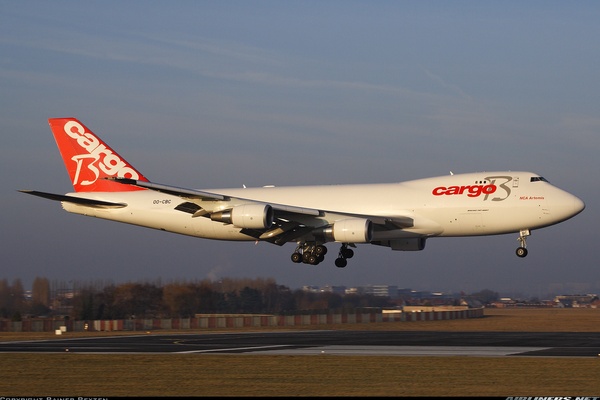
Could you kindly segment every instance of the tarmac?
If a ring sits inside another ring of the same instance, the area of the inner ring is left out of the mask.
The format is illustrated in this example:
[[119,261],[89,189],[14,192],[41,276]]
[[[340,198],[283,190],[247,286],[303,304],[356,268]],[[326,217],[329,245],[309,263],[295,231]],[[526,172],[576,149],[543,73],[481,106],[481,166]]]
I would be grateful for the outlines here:
[[302,355],[403,356],[463,356],[486,357],[524,356],[533,357],[600,357],[600,332],[494,332],[368,331],[321,330],[267,332],[171,334],[153,331],[141,334],[79,338],[64,337],[48,340],[0,342],[0,352],[56,353],[63,352],[106,354],[124,353],[197,354]]

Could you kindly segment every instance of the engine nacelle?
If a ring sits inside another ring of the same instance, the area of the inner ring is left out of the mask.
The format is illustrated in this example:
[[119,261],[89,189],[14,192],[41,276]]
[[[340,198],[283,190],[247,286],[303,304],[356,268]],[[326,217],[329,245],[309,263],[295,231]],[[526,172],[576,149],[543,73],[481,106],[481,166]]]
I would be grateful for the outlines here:
[[274,212],[272,207],[267,204],[248,204],[237,206],[231,209],[210,214],[211,220],[230,224],[240,228],[255,229],[266,229],[272,227],[274,220]]
[[334,223],[331,229],[331,235],[334,241],[344,243],[367,243],[371,241],[373,234],[373,223],[369,219],[359,218],[348,218],[350,219],[339,220]]

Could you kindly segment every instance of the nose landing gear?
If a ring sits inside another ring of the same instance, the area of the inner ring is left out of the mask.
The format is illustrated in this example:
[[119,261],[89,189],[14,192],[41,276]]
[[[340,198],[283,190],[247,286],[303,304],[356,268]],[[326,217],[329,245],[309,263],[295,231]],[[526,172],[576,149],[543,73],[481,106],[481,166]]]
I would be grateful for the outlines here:
[[516,239],[520,242],[520,246],[516,249],[516,255],[521,258],[527,257],[528,251],[526,248],[526,237],[531,235],[530,230],[528,229],[524,229],[520,231],[519,239]]

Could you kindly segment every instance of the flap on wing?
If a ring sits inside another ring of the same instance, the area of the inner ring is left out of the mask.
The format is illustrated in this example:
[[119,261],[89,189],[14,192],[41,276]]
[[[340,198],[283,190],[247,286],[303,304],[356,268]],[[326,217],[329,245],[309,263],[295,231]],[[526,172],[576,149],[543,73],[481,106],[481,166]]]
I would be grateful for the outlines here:
[[269,203],[278,214],[286,214],[284,213],[299,214],[313,216],[321,216],[324,214],[320,210],[300,207],[292,206],[277,204]]
[[300,237],[309,233],[314,230],[314,227],[310,227],[290,222],[286,224],[276,226],[268,231],[244,229],[241,232],[257,239],[269,242],[281,246],[288,242],[293,241]]
[[104,208],[122,208],[128,205],[125,203],[116,203],[104,201],[93,199],[82,198],[73,196],[62,195],[43,192],[30,190],[19,190],[20,192],[33,195],[44,198],[56,201],[67,202],[84,205],[89,207]]

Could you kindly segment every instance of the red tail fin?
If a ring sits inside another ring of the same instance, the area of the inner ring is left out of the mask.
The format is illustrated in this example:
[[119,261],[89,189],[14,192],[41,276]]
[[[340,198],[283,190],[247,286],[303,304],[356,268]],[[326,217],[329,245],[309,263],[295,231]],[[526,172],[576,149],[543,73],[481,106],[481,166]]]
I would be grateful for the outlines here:
[[145,181],[149,181],[125,160],[75,118],[53,118],[48,120],[60,152],[76,192],[102,192],[144,190],[138,187],[120,184],[103,178],[110,177],[121,177]]

